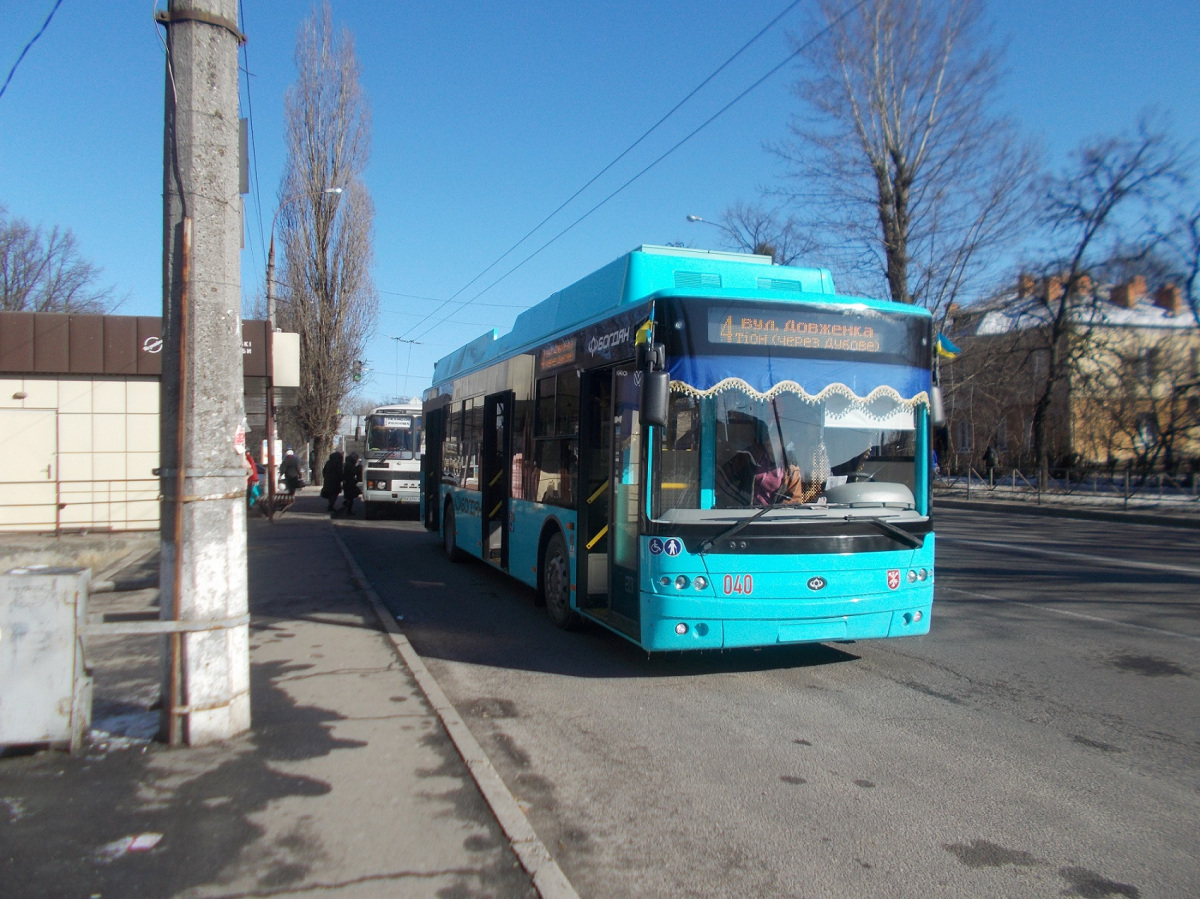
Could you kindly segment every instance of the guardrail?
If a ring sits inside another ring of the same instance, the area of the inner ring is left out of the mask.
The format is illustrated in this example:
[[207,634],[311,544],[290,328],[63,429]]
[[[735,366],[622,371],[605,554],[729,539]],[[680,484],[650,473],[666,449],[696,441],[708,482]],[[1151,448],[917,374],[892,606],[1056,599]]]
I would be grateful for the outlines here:
[[1090,505],[1120,506],[1125,509],[1143,505],[1169,506],[1200,513],[1200,477],[1177,478],[1165,473],[1140,475],[1127,471],[1110,474],[1088,471],[1065,470],[1062,477],[1052,477],[1043,482],[1037,475],[1027,475],[1018,469],[996,469],[986,474],[970,467],[966,472],[937,474],[933,480],[934,495],[963,495],[966,499],[985,498],[1035,502],[1067,500]]
[[51,532],[105,530],[153,530],[159,527],[161,494],[159,478],[84,479],[45,481],[0,481],[0,494],[7,498],[0,508],[0,531],[22,531]]

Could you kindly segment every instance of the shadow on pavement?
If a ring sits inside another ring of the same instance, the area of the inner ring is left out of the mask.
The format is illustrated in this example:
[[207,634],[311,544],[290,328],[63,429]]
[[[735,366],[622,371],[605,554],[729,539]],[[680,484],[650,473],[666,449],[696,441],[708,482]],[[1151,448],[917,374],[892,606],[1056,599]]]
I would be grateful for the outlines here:
[[857,660],[847,644],[804,644],[766,648],[650,654],[598,625],[587,624],[578,632],[563,632],[548,621],[543,610],[535,606],[533,590],[477,560],[451,564],[443,555],[439,537],[425,531],[419,522],[392,526],[345,521],[337,524],[343,539],[381,599],[397,617],[402,630],[422,657],[588,678],[663,678],[821,666]]

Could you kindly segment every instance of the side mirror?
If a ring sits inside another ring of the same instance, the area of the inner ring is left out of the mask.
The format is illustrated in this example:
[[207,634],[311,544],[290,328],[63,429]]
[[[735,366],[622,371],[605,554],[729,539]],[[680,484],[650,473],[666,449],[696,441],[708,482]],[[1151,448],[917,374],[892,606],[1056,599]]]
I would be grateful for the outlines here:
[[670,377],[667,371],[643,372],[642,392],[639,418],[641,425],[663,427],[667,426]]
[[932,385],[930,392],[929,417],[931,426],[935,428],[939,428],[945,426],[945,415],[942,391],[940,385]]
[[635,367],[642,371],[656,371],[664,369],[666,364],[665,347],[661,342],[654,344],[642,344],[637,346],[636,352]]

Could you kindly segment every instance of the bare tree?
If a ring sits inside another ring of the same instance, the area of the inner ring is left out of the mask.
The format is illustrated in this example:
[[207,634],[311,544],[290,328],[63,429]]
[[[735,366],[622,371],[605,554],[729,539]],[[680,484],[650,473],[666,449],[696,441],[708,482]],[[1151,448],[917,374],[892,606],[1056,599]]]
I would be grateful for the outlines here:
[[378,296],[369,272],[373,256],[372,233],[374,206],[361,179],[369,157],[370,111],[359,81],[359,68],[349,30],[334,34],[329,3],[325,2],[300,26],[295,57],[299,76],[286,97],[287,166],[281,187],[279,220],[284,256],[282,281],[288,288],[279,303],[279,326],[300,333],[301,379],[294,419],[302,432],[314,441],[314,459],[320,459],[336,430],[342,403],[353,387],[354,363],[361,358],[378,312]]
[[816,244],[800,225],[795,216],[781,218],[778,209],[768,209],[756,204],[738,202],[725,210],[719,222],[710,223],[724,231],[725,245],[732,249],[771,257],[776,265],[790,265],[802,256],[811,253]]
[[1039,319],[1042,344],[1038,349],[1045,357],[1045,379],[1035,407],[1032,424],[1034,447],[1040,475],[1047,476],[1049,468],[1047,429],[1056,400],[1093,351],[1093,330],[1101,320],[1093,288],[1095,268],[1108,261],[1100,242],[1115,235],[1115,245],[1147,246],[1158,229],[1156,220],[1164,208],[1167,190],[1183,183],[1187,165],[1183,151],[1145,116],[1133,133],[1100,139],[1084,145],[1075,155],[1075,162],[1067,171],[1046,181],[1042,199],[1042,220],[1048,231],[1048,246],[1060,248],[1050,254],[1042,268],[1048,282],[1030,313]]
[[1173,260],[1178,281],[1195,321],[1200,325],[1200,202],[1190,208],[1177,211],[1162,244],[1169,257]]
[[73,232],[54,227],[47,231],[9,215],[6,208],[0,205],[0,311],[102,313],[116,306],[113,289],[97,287],[100,269],[80,255]]
[[802,48],[808,72],[793,88],[808,109],[790,122],[793,139],[775,148],[800,187],[789,194],[818,231],[822,242],[841,257],[833,259],[862,293],[886,293],[891,299],[944,311],[1016,233],[1035,159],[1006,118],[988,116],[999,71],[999,59],[986,45],[982,20],[983,0],[863,0],[820,0],[816,26],[828,30],[826,37]]

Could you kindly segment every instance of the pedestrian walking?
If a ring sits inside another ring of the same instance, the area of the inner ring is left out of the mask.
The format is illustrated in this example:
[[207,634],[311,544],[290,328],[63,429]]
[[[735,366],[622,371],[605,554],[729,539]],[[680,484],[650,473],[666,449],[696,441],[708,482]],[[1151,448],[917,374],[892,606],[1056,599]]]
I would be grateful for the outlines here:
[[298,459],[290,447],[286,451],[280,467],[280,475],[284,480],[288,495],[293,494],[304,486]]
[[343,467],[342,491],[344,498],[342,510],[348,515],[353,515],[354,499],[361,495],[360,482],[362,474],[362,466],[357,454],[352,452],[346,457]]
[[998,455],[994,446],[990,442],[985,451],[984,458],[984,463],[987,473],[987,477],[989,485],[994,484],[994,476],[995,470],[998,464]]
[[258,501],[261,495],[260,478],[258,471],[258,467],[251,452],[247,450],[244,455],[243,464],[247,472],[247,500],[249,508],[253,508]]
[[327,511],[332,514],[335,510],[335,505],[342,490],[342,486],[344,471],[343,457],[341,452],[333,451],[322,468],[322,485],[321,496],[327,500]]

